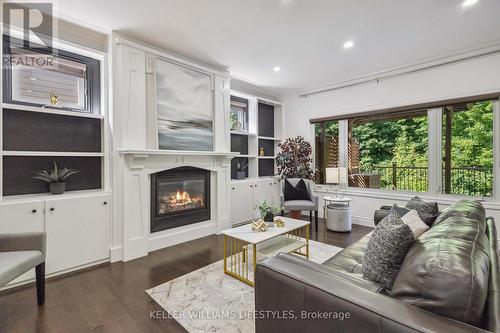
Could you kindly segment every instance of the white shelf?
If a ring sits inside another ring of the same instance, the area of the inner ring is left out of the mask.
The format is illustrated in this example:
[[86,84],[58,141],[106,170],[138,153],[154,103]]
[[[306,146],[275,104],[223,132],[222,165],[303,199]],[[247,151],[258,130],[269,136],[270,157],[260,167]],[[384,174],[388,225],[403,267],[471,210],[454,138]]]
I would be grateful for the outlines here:
[[205,151],[194,151],[172,150],[164,150],[142,149],[123,149],[119,151],[120,155],[167,155],[190,156],[216,156],[237,157],[241,155],[236,152],[227,152]]
[[111,193],[102,189],[95,189],[93,190],[82,190],[68,191],[63,194],[58,195],[54,195],[50,193],[46,193],[28,194],[21,195],[3,196],[0,204],[2,203],[24,202],[37,200],[56,199],[78,198],[92,196],[108,194]]
[[247,155],[239,154],[241,155],[237,155],[236,157],[240,157],[251,158],[257,158],[257,155]]
[[235,135],[250,136],[256,136],[256,134],[255,133],[243,132],[231,130],[230,133]]
[[7,109],[30,112],[46,113],[49,114],[62,115],[80,117],[87,118],[104,119],[104,116],[100,115],[74,111],[69,111],[55,108],[30,106],[14,104],[6,103],[2,103],[2,108]]
[[104,153],[99,152],[95,153],[85,152],[63,152],[41,151],[3,151],[1,154],[4,156],[42,156],[75,157],[103,157]]
[[[257,253],[263,255],[267,257],[272,257],[277,255],[280,253],[291,253],[303,247],[307,244],[305,240],[300,240],[294,239],[290,237],[284,236],[281,236],[274,238],[272,243],[268,246],[258,248]],[[275,226],[274,228],[279,228]],[[278,241],[274,241],[275,239]]]
[[281,141],[281,139],[280,138],[272,137],[258,136],[258,139],[270,140],[277,141]]
[[258,156],[259,159],[275,159],[275,156]]

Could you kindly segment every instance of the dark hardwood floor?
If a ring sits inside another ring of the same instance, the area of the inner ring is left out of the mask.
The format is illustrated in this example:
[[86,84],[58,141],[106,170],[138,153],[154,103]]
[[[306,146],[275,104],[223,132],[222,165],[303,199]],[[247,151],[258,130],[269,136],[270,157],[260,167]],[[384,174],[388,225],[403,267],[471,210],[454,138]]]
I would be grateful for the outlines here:
[[[174,319],[150,319],[150,311],[163,309],[146,294],[145,290],[200,268],[221,259],[223,250],[222,237],[213,235],[153,252],[145,257],[123,263],[106,264],[60,277],[47,280],[45,306],[37,306],[35,285],[31,285],[0,293],[0,332],[104,332],[186,332]],[[319,232],[312,231],[311,239],[341,247],[348,246],[373,229],[354,224],[351,233],[337,233],[325,230],[324,222],[320,220]]]

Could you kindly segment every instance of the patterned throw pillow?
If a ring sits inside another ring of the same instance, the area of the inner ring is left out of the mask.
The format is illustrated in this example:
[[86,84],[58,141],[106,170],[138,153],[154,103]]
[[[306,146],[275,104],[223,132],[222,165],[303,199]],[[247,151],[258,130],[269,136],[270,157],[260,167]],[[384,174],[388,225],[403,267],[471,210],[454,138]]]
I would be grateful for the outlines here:
[[415,198],[410,199],[406,205],[406,208],[410,209],[415,209],[418,213],[423,222],[429,226],[431,226],[439,215],[439,210],[437,202],[426,202],[417,196],[413,197]]
[[378,283],[383,287],[390,290],[407,252],[415,239],[412,230],[409,225],[405,224],[395,210],[391,210],[391,212],[378,224],[374,230],[366,248],[364,254],[362,266],[363,277],[370,280]]

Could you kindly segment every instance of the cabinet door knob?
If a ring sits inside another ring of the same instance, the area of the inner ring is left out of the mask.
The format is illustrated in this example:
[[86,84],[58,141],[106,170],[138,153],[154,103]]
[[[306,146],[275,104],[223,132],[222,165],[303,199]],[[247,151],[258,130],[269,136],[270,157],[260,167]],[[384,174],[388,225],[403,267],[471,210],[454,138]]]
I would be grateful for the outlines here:
[[106,204],[109,202],[105,201],[103,203],[104,205],[108,205]]
[[256,188],[258,185],[255,185]]
[[253,186],[254,185],[250,185],[251,189]]
[[32,213],[35,214],[37,211],[37,209],[32,209]]
[[235,187],[232,187],[232,190],[235,190]]
[[54,211],[55,209],[56,208],[52,207],[51,206],[50,211]]

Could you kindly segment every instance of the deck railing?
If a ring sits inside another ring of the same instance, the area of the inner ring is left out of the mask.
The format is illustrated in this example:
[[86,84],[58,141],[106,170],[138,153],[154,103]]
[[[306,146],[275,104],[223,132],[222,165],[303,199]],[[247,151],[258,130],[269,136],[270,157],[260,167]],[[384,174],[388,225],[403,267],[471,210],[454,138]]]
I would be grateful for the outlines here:
[[[380,174],[380,188],[385,189],[424,192],[428,191],[428,167],[424,166],[398,166],[395,162],[391,165],[387,166],[372,166],[363,168],[362,173]],[[443,167],[443,180],[442,184],[443,192],[450,194],[474,196],[492,196],[493,184],[493,168],[478,166],[472,166],[468,167],[451,167],[450,188],[446,190],[445,185],[446,181],[444,178],[445,173]]]

